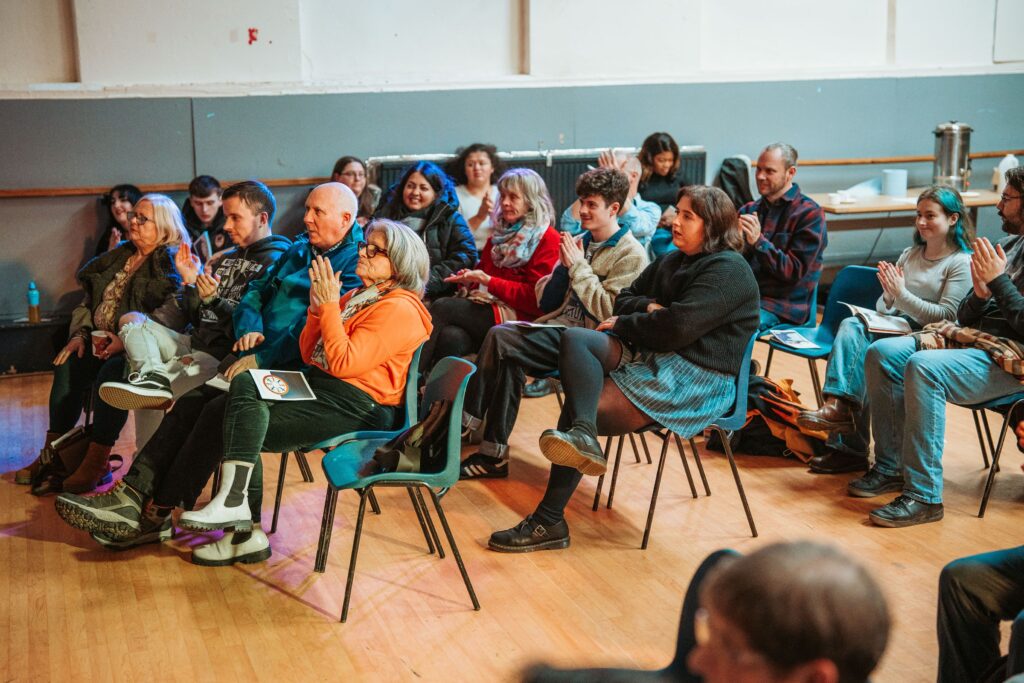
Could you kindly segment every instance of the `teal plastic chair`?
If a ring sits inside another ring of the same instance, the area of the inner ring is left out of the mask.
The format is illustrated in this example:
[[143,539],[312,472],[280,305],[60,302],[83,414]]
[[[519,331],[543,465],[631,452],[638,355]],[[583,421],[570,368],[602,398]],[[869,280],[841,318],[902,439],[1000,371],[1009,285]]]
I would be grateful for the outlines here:
[[830,290],[820,325],[808,325],[790,328],[819,347],[808,349],[797,349],[786,345],[773,339],[768,339],[770,349],[798,356],[807,359],[818,405],[823,405],[822,386],[815,360],[826,358],[830,355],[835,337],[842,320],[852,315],[848,307],[839,302],[845,302],[867,308],[873,309],[878,298],[883,292],[877,277],[877,268],[853,265],[843,268],[838,274]]
[[[404,429],[418,421],[417,408],[419,374],[418,370],[423,344],[414,353],[411,363],[404,392],[403,408],[404,414],[400,429]],[[308,483],[315,481],[305,454],[318,450],[328,451],[353,437],[351,433],[340,435],[306,448],[293,452],[304,481]],[[273,516],[269,533],[276,533],[283,493],[288,462],[288,453],[282,453],[277,482]],[[374,496],[370,501],[374,514],[380,514],[380,508]]]
[[461,417],[469,378],[477,369],[472,363],[455,357],[445,357],[435,365],[426,384],[421,406],[426,408],[438,401],[448,401],[446,456],[444,469],[439,473],[390,472],[361,476],[360,472],[371,462],[375,450],[405,430],[356,432],[324,456],[322,466],[328,482],[317,560],[317,571],[324,571],[331,538],[339,491],[354,490],[360,494],[360,500],[340,621],[345,623],[347,619],[367,500],[375,487],[405,487],[411,494],[431,555],[435,543],[440,558],[444,559],[444,551],[427,512],[425,520],[419,513],[414,496],[426,491],[431,498],[475,610],[479,610],[480,606],[441,504],[441,497],[458,481],[461,451]]
[[[808,319],[799,324],[789,323],[781,323],[766,330],[761,334],[767,335],[758,338],[759,341],[767,344],[770,338],[769,333],[774,330],[781,330],[792,329],[800,327],[816,320],[818,295],[820,286],[820,281],[815,284],[809,306]],[[768,378],[773,358],[774,348],[769,347],[763,376]]]

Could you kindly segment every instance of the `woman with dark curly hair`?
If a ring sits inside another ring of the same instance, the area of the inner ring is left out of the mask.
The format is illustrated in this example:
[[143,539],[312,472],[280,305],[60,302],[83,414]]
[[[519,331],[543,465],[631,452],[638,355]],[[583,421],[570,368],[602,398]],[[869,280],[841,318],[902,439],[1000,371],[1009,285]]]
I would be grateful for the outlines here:
[[502,165],[494,145],[479,143],[474,143],[457,151],[457,156],[446,165],[446,170],[456,183],[456,191],[459,201],[459,211],[466,220],[474,237],[477,250],[481,252],[493,229],[492,214],[498,199],[498,189],[495,182],[503,174]]

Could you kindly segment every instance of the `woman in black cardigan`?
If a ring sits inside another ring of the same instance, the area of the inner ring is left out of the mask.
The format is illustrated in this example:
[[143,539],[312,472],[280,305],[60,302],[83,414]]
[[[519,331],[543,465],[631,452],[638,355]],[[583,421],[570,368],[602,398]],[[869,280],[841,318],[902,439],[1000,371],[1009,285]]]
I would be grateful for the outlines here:
[[503,553],[568,547],[570,535],[562,513],[583,474],[602,475],[607,465],[596,435],[626,434],[654,422],[682,435],[697,434],[734,405],[736,380],[748,341],[759,322],[759,294],[755,278],[740,252],[742,245],[735,206],[722,190],[705,186],[691,186],[680,189],[672,238],[677,250],[656,260],[616,299],[613,316],[594,329],[569,329],[562,338],[559,367],[566,398],[557,428],[543,431],[539,447],[553,465],[545,495],[535,511],[515,527],[491,535],[489,548]]

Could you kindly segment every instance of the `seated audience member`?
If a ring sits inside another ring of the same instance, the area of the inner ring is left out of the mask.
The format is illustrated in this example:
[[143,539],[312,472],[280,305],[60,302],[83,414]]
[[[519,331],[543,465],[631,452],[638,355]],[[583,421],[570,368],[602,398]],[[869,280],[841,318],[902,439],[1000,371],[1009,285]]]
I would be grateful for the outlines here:
[[[600,153],[599,167],[620,170],[626,174],[630,182],[628,195],[619,210],[618,222],[620,226],[627,228],[647,250],[661,216],[661,210],[658,205],[644,199],[638,194],[637,189],[641,175],[641,163],[635,156],[623,157],[617,156],[610,151]],[[580,225],[579,208],[580,202],[577,200],[562,213],[560,225],[562,231],[578,236],[583,231]]]
[[445,280],[459,285],[458,295],[435,299],[431,306],[433,331],[421,354],[420,370],[425,373],[441,358],[448,356],[460,357],[478,351],[487,333],[494,325],[513,320],[530,320],[542,314],[535,293],[536,281],[551,272],[559,257],[560,234],[551,226],[556,215],[542,177],[530,169],[516,168],[508,171],[498,180],[499,199],[493,218],[493,231],[484,248],[477,269],[459,271]]
[[95,252],[96,256],[116,248],[120,242],[127,238],[129,227],[128,214],[143,194],[137,186],[129,184],[121,184],[115,186],[101,198],[101,202],[107,210],[105,217],[106,226],[96,245]]
[[502,175],[502,166],[495,146],[481,143],[474,143],[457,151],[457,156],[446,166],[446,170],[456,183],[455,189],[459,202],[459,211],[466,221],[474,237],[477,250],[482,251],[493,229],[492,218],[493,210],[498,200],[497,178]]
[[[103,365],[123,351],[118,333],[123,315],[139,310],[169,328],[177,330],[184,327],[185,321],[176,300],[181,288],[181,279],[175,268],[175,255],[180,244],[188,245],[189,238],[176,205],[164,195],[147,194],[140,199],[129,214],[127,241],[88,262],[76,276],[84,292],[84,300],[72,313],[70,339],[54,360],[55,370],[49,398],[49,423],[44,442],[44,450],[57,438],[73,428],[81,415],[93,384]],[[93,490],[109,474],[108,461],[111,449],[127,419],[126,412],[112,409],[101,401],[95,400],[90,444],[86,455],[78,469],[63,482],[63,490],[79,493]],[[30,483],[41,465],[38,457],[30,466],[16,473],[16,483]]]
[[547,314],[537,319],[544,327],[500,325],[490,329],[476,358],[477,372],[470,378],[464,406],[464,427],[477,429],[483,417],[487,418],[480,450],[462,462],[461,479],[503,478],[508,476],[508,441],[517,416],[526,373],[545,374],[558,369],[560,342],[567,329],[578,327],[592,329],[611,316],[615,298],[622,289],[632,283],[648,263],[646,252],[629,230],[617,224],[618,209],[628,194],[629,181],[623,172],[612,169],[594,169],[583,174],[577,181],[576,191],[581,200],[580,215],[584,234],[581,241],[564,232],[560,233],[558,266],[537,284],[539,305]]
[[198,261],[185,245],[177,251],[176,266],[184,284],[182,307],[191,325],[188,334],[179,333],[162,325],[140,312],[131,312],[122,317],[120,334],[129,366],[127,379],[118,378],[100,385],[99,394],[104,401],[120,409],[153,409],[159,412],[169,407],[173,399],[204,383],[217,374],[218,363],[228,355],[235,340],[232,315],[249,282],[259,277],[292,244],[288,238],[271,234],[271,226],[276,209],[276,202],[268,187],[257,181],[245,181],[228,188],[224,193],[225,230],[236,246],[219,259],[213,276],[204,274]]
[[767,146],[758,159],[755,176],[760,198],[740,208],[740,228],[749,247],[747,256],[761,292],[761,316],[760,329],[764,330],[781,323],[800,324],[813,320],[815,312],[810,310],[811,298],[820,278],[823,254],[827,241],[825,214],[815,202],[803,194],[793,179],[797,170],[797,151],[786,143],[774,143]]
[[[870,520],[879,526],[900,527],[942,520],[942,467],[946,403],[965,404],[979,403],[1021,391],[1020,378],[1001,368],[986,351],[972,345],[978,331],[997,338],[1007,338],[1018,343],[1024,340],[1024,261],[1021,235],[1024,231],[1024,167],[1007,173],[1008,183],[996,208],[1003,220],[1003,230],[1015,236],[994,248],[986,238],[975,239],[971,265],[973,290],[961,301],[956,319],[961,328],[948,323],[946,331],[957,339],[949,339],[940,331],[880,340],[870,346],[864,363],[876,462],[866,475],[849,483],[848,492],[853,497],[873,497],[889,492],[902,492],[894,501],[870,513]],[[1005,349],[996,338],[994,344],[997,355]]]
[[672,251],[671,230],[675,212],[674,205],[679,189],[684,184],[678,174],[680,166],[680,153],[678,145],[668,132],[654,132],[645,139],[637,156],[641,164],[642,170],[637,192],[647,201],[657,203],[662,212],[656,231],[652,236],[649,249],[653,258]]
[[[170,513],[176,506],[191,509],[223,455],[223,425],[228,396],[224,392],[202,385],[178,399],[153,436],[136,457],[128,474],[109,492],[94,496],[59,496],[56,509],[68,524],[92,533],[93,539],[107,547],[121,549],[170,538],[174,532]],[[348,187],[334,182],[318,186],[307,196],[304,220],[308,234],[298,237],[286,252],[256,279],[250,282],[233,312],[235,343],[231,349],[242,356],[223,372],[229,380],[254,368],[299,369],[303,365],[298,340],[306,319],[310,287],[309,272],[313,259],[319,256],[329,259],[334,272],[341,275],[342,291],[352,290],[361,282],[356,275],[357,247],[363,233],[355,221],[358,201]],[[253,489],[248,495],[254,522],[260,521],[262,489]],[[239,543],[231,549],[239,556],[263,550],[258,538],[252,543]],[[219,552],[222,548],[206,547],[196,553]]]
[[[938,613],[938,683],[1001,682],[1024,671],[1024,546],[957,559],[944,567],[939,578]],[[1000,657],[1000,621],[1012,621],[1008,656]]]
[[425,292],[425,300],[431,300],[454,293],[455,285],[444,280],[462,269],[473,268],[477,261],[477,253],[473,236],[458,209],[459,205],[451,179],[435,164],[424,160],[413,164],[404,171],[399,181],[390,188],[375,216],[395,220],[413,229],[425,242],[430,259],[431,271]]
[[655,422],[681,435],[697,434],[734,404],[737,377],[746,348],[758,322],[758,290],[751,271],[739,251],[742,247],[735,208],[724,191],[706,186],[691,186],[681,189],[672,237],[679,251],[660,257],[614,300],[614,315],[593,329],[573,328],[564,333],[559,351],[559,369],[566,399],[556,429],[545,430],[540,437],[540,451],[553,463],[546,491],[536,510],[513,528],[492,534],[488,546],[500,552],[521,552],[568,547],[570,537],[563,511],[583,475],[603,475],[607,465],[597,434],[625,434]]
[[222,206],[222,189],[218,179],[208,175],[199,175],[189,183],[189,197],[183,205],[182,213],[195,248],[195,252],[203,263],[207,263],[212,256],[233,246],[230,237],[224,228],[225,218]]
[[730,551],[717,551],[704,560],[691,580],[684,599],[674,659],[666,668],[655,671],[612,669],[561,670],[537,667],[527,673],[524,680],[534,683],[657,681],[688,683],[866,683],[886,650],[892,621],[883,592],[864,567],[836,548],[809,542],[772,544],[744,557]]
[[[970,265],[970,244],[974,238],[974,232],[959,193],[953,188],[938,186],[925,190],[918,198],[914,245],[904,250],[895,265],[883,261],[878,264],[883,293],[876,303],[876,310],[882,314],[899,316],[907,320],[914,330],[941,320],[955,320],[959,303],[971,288]],[[840,324],[828,363],[823,391],[826,399],[821,409],[805,412],[798,417],[799,425],[808,429],[829,432],[830,451],[811,460],[811,471],[829,473],[868,470],[869,425],[864,374],[864,359],[869,344],[883,336],[870,333],[859,317],[849,316]]]
[[366,164],[359,157],[349,156],[343,156],[335,163],[331,178],[331,182],[339,182],[349,187],[358,198],[358,206],[357,221],[360,226],[364,226],[373,214],[380,199],[381,189],[377,186],[368,182],[368,172]]
[[[420,301],[429,271],[429,259],[424,244],[413,231],[401,223],[377,219],[368,225],[356,271],[363,285],[343,296],[329,261],[320,256],[310,266],[309,315],[299,340],[307,380],[316,397],[315,401],[265,401],[251,376],[245,373],[232,380],[224,423],[224,456],[220,488],[205,508],[181,514],[179,525],[192,530],[233,529],[226,539],[205,547],[210,554],[196,550],[192,561],[212,566],[263,560],[270,556],[270,544],[262,530],[253,527],[246,492],[261,451],[290,452],[347,432],[392,429],[396,425],[413,354],[431,332],[430,314]],[[263,550],[236,558],[232,545],[257,542]]]

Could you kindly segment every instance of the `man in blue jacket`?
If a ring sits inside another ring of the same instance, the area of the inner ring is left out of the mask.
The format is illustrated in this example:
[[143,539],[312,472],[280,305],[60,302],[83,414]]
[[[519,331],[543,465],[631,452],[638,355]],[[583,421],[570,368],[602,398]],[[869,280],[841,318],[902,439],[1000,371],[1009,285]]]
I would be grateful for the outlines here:
[[[120,483],[107,493],[94,496],[62,495],[57,510],[69,524],[92,533],[93,538],[106,547],[120,549],[171,538],[174,532],[170,514],[177,505],[190,509],[222,458],[222,427],[228,394],[207,388],[191,409],[177,417],[178,405],[167,415],[159,431],[139,455],[153,464],[147,477],[139,477],[137,486]],[[315,255],[325,255],[342,278],[342,293],[361,284],[354,271],[358,260],[357,246],[364,236],[355,221],[358,201],[350,189],[339,183],[327,183],[314,189],[307,198],[304,220],[307,231],[265,272],[250,284],[234,310],[235,352],[241,355],[224,372],[228,379],[254,368],[298,369],[302,364],[297,340],[305,323],[309,299],[309,265]],[[192,559],[201,564],[226,564],[269,557],[269,542],[257,526],[242,535],[227,533],[220,541],[195,548]],[[254,523],[260,519],[262,489],[249,491]]]

